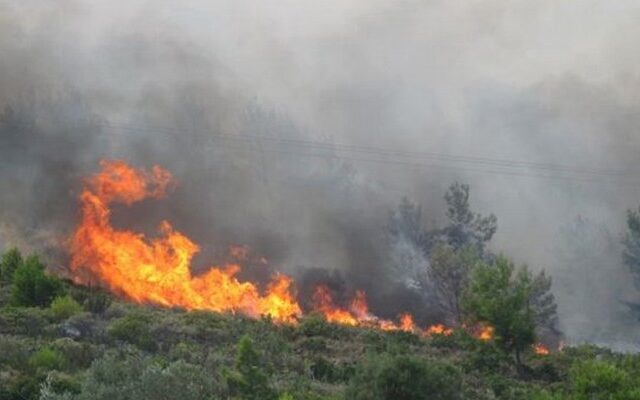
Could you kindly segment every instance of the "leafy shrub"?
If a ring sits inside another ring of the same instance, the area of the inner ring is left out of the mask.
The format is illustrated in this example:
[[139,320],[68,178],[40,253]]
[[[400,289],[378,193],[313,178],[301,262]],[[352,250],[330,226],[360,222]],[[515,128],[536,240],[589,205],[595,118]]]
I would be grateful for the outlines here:
[[154,351],[158,348],[150,333],[150,328],[151,320],[149,316],[141,314],[129,314],[112,322],[108,328],[108,334],[114,338],[120,340],[133,344],[144,350],[150,351]]
[[396,399],[411,400],[449,400],[461,398],[461,375],[458,369],[447,363],[435,361],[429,361],[411,356],[402,355],[398,356],[384,356],[372,358],[361,364],[347,389],[346,397],[355,400],[392,400]]
[[84,306],[85,310],[90,312],[94,314],[102,314],[108,309],[111,304],[112,300],[110,296],[102,292],[95,292],[88,295],[84,302]]
[[92,363],[98,352],[94,345],[87,343],[77,342],[69,338],[62,338],[56,340],[51,343],[51,348],[59,352],[64,355],[67,362],[67,366],[74,370],[88,368]]
[[636,379],[631,379],[627,372],[620,369],[613,364],[601,361],[590,360],[581,362],[573,366],[570,372],[570,380],[573,393],[576,399],[580,400],[599,399],[632,400],[640,399],[640,382]]
[[236,363],[234,371],[227,371],[227,382],[231,393],[245,400],[268,400],[276,398],[276,394],[269,384],[269,377],[263,367],[260,354],[255,350],[253,342],[250,337],[245,335],[238,344]]
[[122,351],[107,353],[104,357],[94,362],[88,371],[86,378],[77,394],[70,393],[60,394],[48,382],[42,387],[41,400],[154,400],[160,399],[173,400],[195,400],[221,398],[225,397],[224,387],[216,378],[215,374],[200,367],[181,361],[175,362],[164,366],[155,361],[152,357],[145,356],[135,349],[126,348]]
[[299,328],[301,333],[306,336],[332,336],[339,327],[338,327],[327,322],[323,315],[315,313],[313,313],[302,318]]
[[34,336],[41,335],[44,331],[48,321],[46,310],[35,308],[9,307],[0,308],[0,333],[5,334]]
[[43,347],[32,355],[29,359],[28,362],[31,367],[36,370],[42,369],[43,370],[59,370],[63,369],[66,363],[66,359],[60,352],[49,347]]
[[11,283],[15,271],[23,262],[22,256],[20,252],[17,248],[12,248],[5,252],[0,260],[0,284],[6,284]]
[[23,369],[27,366],[28,360],[30,356],[32,345],[29,340],[15,336],[1,335],[0,338],[0,365],[6,365],[16,369]]
[[327,344],[325,339],[320,337],[307,337],[300,341],[300,347],[308,351],[313,352],[324,352],[327,348]]
[[69,295],[65,295],[54,299],[50,306],[50,309],[53,315],[56,320],[64,320],[82,311],[82,306]]
[[44,307],[48,306],[55,297],[64,294],[64,289],[62,283],[58,278],[45,274],[45,268],[37,256],[30,256],[13,272],[12,283],[13,284],[11,301],[13,305],[30,307],[35,306]]
[[508,360],[504,352],[503,352],[492,343],[479,343],[474,350],[470,350],[465,357],[463,361],[463,369],[467,372],[479,371],[495,373],[500,371],[505,368],[505,364],[507,364]]

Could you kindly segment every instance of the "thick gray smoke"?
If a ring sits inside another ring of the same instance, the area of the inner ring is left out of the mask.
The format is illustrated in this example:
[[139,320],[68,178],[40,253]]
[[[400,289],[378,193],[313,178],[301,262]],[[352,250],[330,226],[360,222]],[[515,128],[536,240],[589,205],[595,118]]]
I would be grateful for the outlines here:
[[[624,313],[614,313],[595,323],[595,313],[577,320],[576,312],[615,306],[636,292],[610,280],[597,287],[598,297],[566,294],[590,291],[600,280],[572,280],[572,275],[587,276],[604,264],[624,283],[626,272],[617,254],[579,264],[568,256],[556,256],[559,229],[581,215],[606,225],[612,241],[618,244],[626,210],[640,203],[640,170],[636,165],[640,148],[638,100],[640,77],[637,73],[640,5],[633,1],[564,3],[551,0],[462,2],[402,0],[301,1],[195,0],[178,4],[168,1],[0,1],[0,105],[3,111],[0,129],[0,247],[15,245],[42,250],[64,263],[64,240],[77,220],[76,199],[82,177],[96,171],[99,158],[122,158],[138,166],[165,165],[180,184],[167,199],[119,210],[115,223],[151,232],[163,217],[202,245],[197,268],[204,268],[230,244],[246,243],[281,270],[300,275],[306,270],[326,270],[327,277],[341,276],[347,287],[368,289],[373,307],[384,309],[404,278],[392,266],[422,262],[412,249],[385,243],[383,228],[390,212],[405,195],[422,205],[425,222],[433,227],[443,222],[445,189],[453,180],[470,183],[474,209],[498,216],[499,228],[491,247],[559,277],[556,288],[564,328],[573,340],[621,341],[620,326],[632,337],[634,326]],[[582,330],[596,327],[598,337],[582,334]]]

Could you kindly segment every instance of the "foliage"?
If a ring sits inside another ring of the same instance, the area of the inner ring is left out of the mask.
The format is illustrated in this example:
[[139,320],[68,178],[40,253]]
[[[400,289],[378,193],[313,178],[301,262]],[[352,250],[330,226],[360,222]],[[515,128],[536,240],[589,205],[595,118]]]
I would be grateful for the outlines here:
[[111,304],[111,297],[105,293],[101,292],[94,292],[87,296],[84,302],[84,308],[88,311],[95,314],[101,314],[105,312]]
[[477,248],[470,246],[466,246],[457,250],[450,246],[438,245],[433,250],[430,257],[430,264],[429,273],[433,283],[445,308],[453,321],[458,324],[462,322],[462,296],[467,287],[470,273],[472,269],[481,259]]
[[260,354],[255,349],[254,344],[250,337],[245,335],[243,336],[238,344],[235,369],[236,370],[227,372],[227,382],[231,393],[247,400],[268,400],[277,398],[276,392],[270,387],[269,378],[263,367]]
[[547,275],[543,269],[540,273],[532,277],[530,293],[530,304],[535,314],[535,323],[537,327],[543,328],[548,330],[557,331],[557,306],[554,295],[551,291],[552,281],[551,277]]
[[[629,210],[627,214],[627,232],[624,239],[623,260],[635,277],[636,286],[640,287],[640,207],[637,211]],[[640,317],[640,304],[636,303],[629,304],[630,308]]]
[[487,322],[494,327],[497,342],[504,350],[515,353],[517,365],[521,365],[520,353],[533,344],[535,340],[535,314],[530,304],[531,284],[531,275],[524,266],[517,272],[513,263],[504,256],[498,256],[493,264],[481,263],[474,269],[469,287],[465,295],[464,304],[465,310],[477,320]]
[[69,295],[65,295],[54,299],[50,306],[50,309],[55,319],[60,320],[64,320],[82,311],[82,306]]
[[443,241],[457,250],[465,246],[476,246],[483,251],[485,243],[491,240],[497,229],[497,218],[492,214],[486,217],[475,213],[470,210],[469,199],[469,185],[461,184],[456,182],[450,186],[445,196],[445,200],[447,204],[447,210],[446,215],[449,221],[449,225],[442,230]]
[[216,380],[214,375],[198,366],[181,361],[164,365],[132,349],[127,349],[121,352],[111,352],[93,364],[89,370],[88,375],[77,394],[59,393],[47,383],[42,388],[41,399],[52,400],[72,399],[77,400],[153,400],[159,399],[176,400],[196,400],[214,398],[222,394],[220,384]]
[[[558,400],[607,399],[626,400],[639,399],[640,355],[622,355],[594,346],[569,347],[546,356],[537,356],[526,350],[532,334],[530,327],[555,321],[555,302],[549,291],[551,280],[543,273],[536,275],[515,266],[505,258],[489,256],[473,245],[458,248],[443,242],[431,249],[431,260],[446,290],[462,291],[462,309],[465,317],[494,324],[497,341],[482,342],[474,338],[471,330],[456,328],[452,335],[423,336],[418,334],[349,327],[329,323],[320,315],[306,315],[295,326],[273,324],[269,319],[255,320],[236,315],[148,307],[117,301],[104,292],[67,284],[68,297],[59,293],[48,308],[0,305],[0,399],[90,400],[97,399],[230,399],[335,400],[348,398],[361,399],[449,399],[498,400],[517,399]],[[25,268],[37,269],[45,277],[44,266],[31,256],[17,267],[14,277]],[[527,368],[514,366],[511,353],[519,350]],[[422,327],[429,322],[417,320]]]
[[627,214],[627,231],[624,242],[625,247],[623,254],[624,261],[635,274],[640,276],[640,208],[636,211],[630,209]]
[[640,399],[640,382],[637,378],[633,379],[627,372],[610,363],[593,360],[580,362],[573,366],[570,372],[570,379],[574,397],[577,400],[603,399],[620,400],[635,400]]
[[427,399],[432,400],[451,400],[461,398],[461,387],[462,383],[460,371],[448,363],[436,361],[430,361],[416,357],[404,355],[394,356],[375,357],[362,363],[359,367],[353,380],[347,389],[346,397],[355,400],[392,400],[396,399],[413,400]]
[[153,351],[155,350],[157,346],[152,337],[150,331],[150,316],[143,314],[129,314],[120,318],[119,318],[112,322],[108,328],[108,334],[113,338],[133,344],[144,350]]
[[11,283],[15,270],[22,265],[23,261],[22,255],[18,249],[14,247],[5,252],[2,256],[0,260],[0,284],[7,284]]
[[37,256],[30,256],[13,272],[12,285],[12,296],[11,300],[13,305],[22,306],[35,306],[44,307],[48,306],[55,297],[63,294],[64,290],[62,283],[58,278],[45,274],[45,268]]
[[40,369],[49,370],[61,369],[65,366],[66,362],[65,358],[60,352],[49,347],[43,347],[32,355],[29,359],[28,363],[32,368],[36,370]]

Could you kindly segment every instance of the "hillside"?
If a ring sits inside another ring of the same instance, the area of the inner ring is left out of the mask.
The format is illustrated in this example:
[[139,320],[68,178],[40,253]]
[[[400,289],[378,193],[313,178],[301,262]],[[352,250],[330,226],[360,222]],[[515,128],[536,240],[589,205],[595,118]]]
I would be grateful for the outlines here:
[[306,316],[296,325],[275,324],[268,319],[254,320],[235,315],[140,306],[119,301],[104,293],[65,283],[68,295],[46,307],[16,307],[7,305],[11,286],[2,286],[3,304],[0,314],[0,399],[227,399],[509,399],[636,399],[640,390],[640,356],[618,354],[593,346],[568,347],[548,355],[524,354],[524,371],[517,371],[511,358],[489,341],[478,340],[459,330],[450,336],[421,337],[407,332],[389,332],[329,324],[319,315]]

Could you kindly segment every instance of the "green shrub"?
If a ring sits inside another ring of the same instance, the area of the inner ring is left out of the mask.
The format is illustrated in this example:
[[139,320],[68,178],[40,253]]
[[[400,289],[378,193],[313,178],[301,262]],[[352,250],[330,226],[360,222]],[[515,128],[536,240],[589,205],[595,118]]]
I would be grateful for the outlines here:
[[461,375],[458,369],[445,362],[431,361],[407,355],[391,356],[386,355],[372,358],[360,365],[354,377],[347,388],[346,397],[355,400],[392,400],[396,399],[411,400],[451,400],[461,398]]
[[117,319],[111,323],[107,330],[108,334],[113,338],[133,344],[144,350],[151,351],[156,351],[157,346],[151,335],[150,330],[151,320],[148,315],[138,314],[129,314]]
[[36,308],[8,307],[0,308],[0,333],[5,334],[35,336],[42,335],[48,323],[48,316],[47,310]]
[[28,361],[29,365],[35,370],[59,370],[63,369],[66,363],[66,359],[60,352],[49,347],[43,347],[31,356]]
[[55,297],[64,294],[64,289],[62,283],[58,278],[45,274],[45,268],[37,256],[30,256],[17,268],[13,274],[12,281],[13,286],[12,289],[11,304],[18,306],[32,307],[35,306],[44,307],[48,306]]
[[338,327],[327,322],[323,315],[315,313],[302,317],[299,327],[300,332],[306,336],[331,336],[336,330]]
[[67,362],[67,368],[74,370],[85,369],[89,367],[98,353],[98,351],[94,345],[84,342],[77,342],[69,338],[62,338],[56,340],[51,343],[51,348],[59,352],[64,355]]
[[216,374],[206,370],[201,367],[181,361],[162,365],[153,358],[142,354],[137,350],[130,348],[126,348],[121,351],[112,351],[94,362],[87,372],[86,377],[77,394],[70,393],[62,394],[48,382],[42,387],[41,400],[153,400],[159,399],[172,400],[192,400],[226,398],[223,385],[217,380]]
[[84,306],[85,310],[90,312],[94,314],[101,314],[105,312],[111,304],[112,300],[110,296],[102,292],[95,292],[88,295],[84,302]]
[[5,252],[2,256],[0,260],[0,284],[7,284],[11,283],[15,270],[22,265],[23,261],[22,256],[20,252],[17,248],[12,248]]
[[603,399],[620,400],[635,400],[640,399],[640,382],[636,379],[631,379],[628,374],[611,363],[600,361],[591,360],[578,363],[571,368],[570,375],[570,381],[573,394],[577,400]]
[[60,321],[68,318],[82,311],[82,306],[69,295],[58,297],[53,300],[50,306],[50,309],[55,319]]
[[0,335],[0,365],[4,365],[9,366],[15,369],[23,369],[27,366],[33,344],[30,340],[16,336]]
[[271,388],[268,375],[263,367],[261,356],[255,349],[253,342],[249,336],[244,335],[238,344],[237,354],[235,370],[226,372],[227,383],[232,394],[246,400],[271,400],[276,398],[276,392]]
[[499,372],[504,369],[508,368],[509,360],[505,353],[500,350],[494,343],[488,342],[490,343],[478,343],[474,350],[469,350],[463,360],[463,369],[467,372],[479,371],[493,373]]

